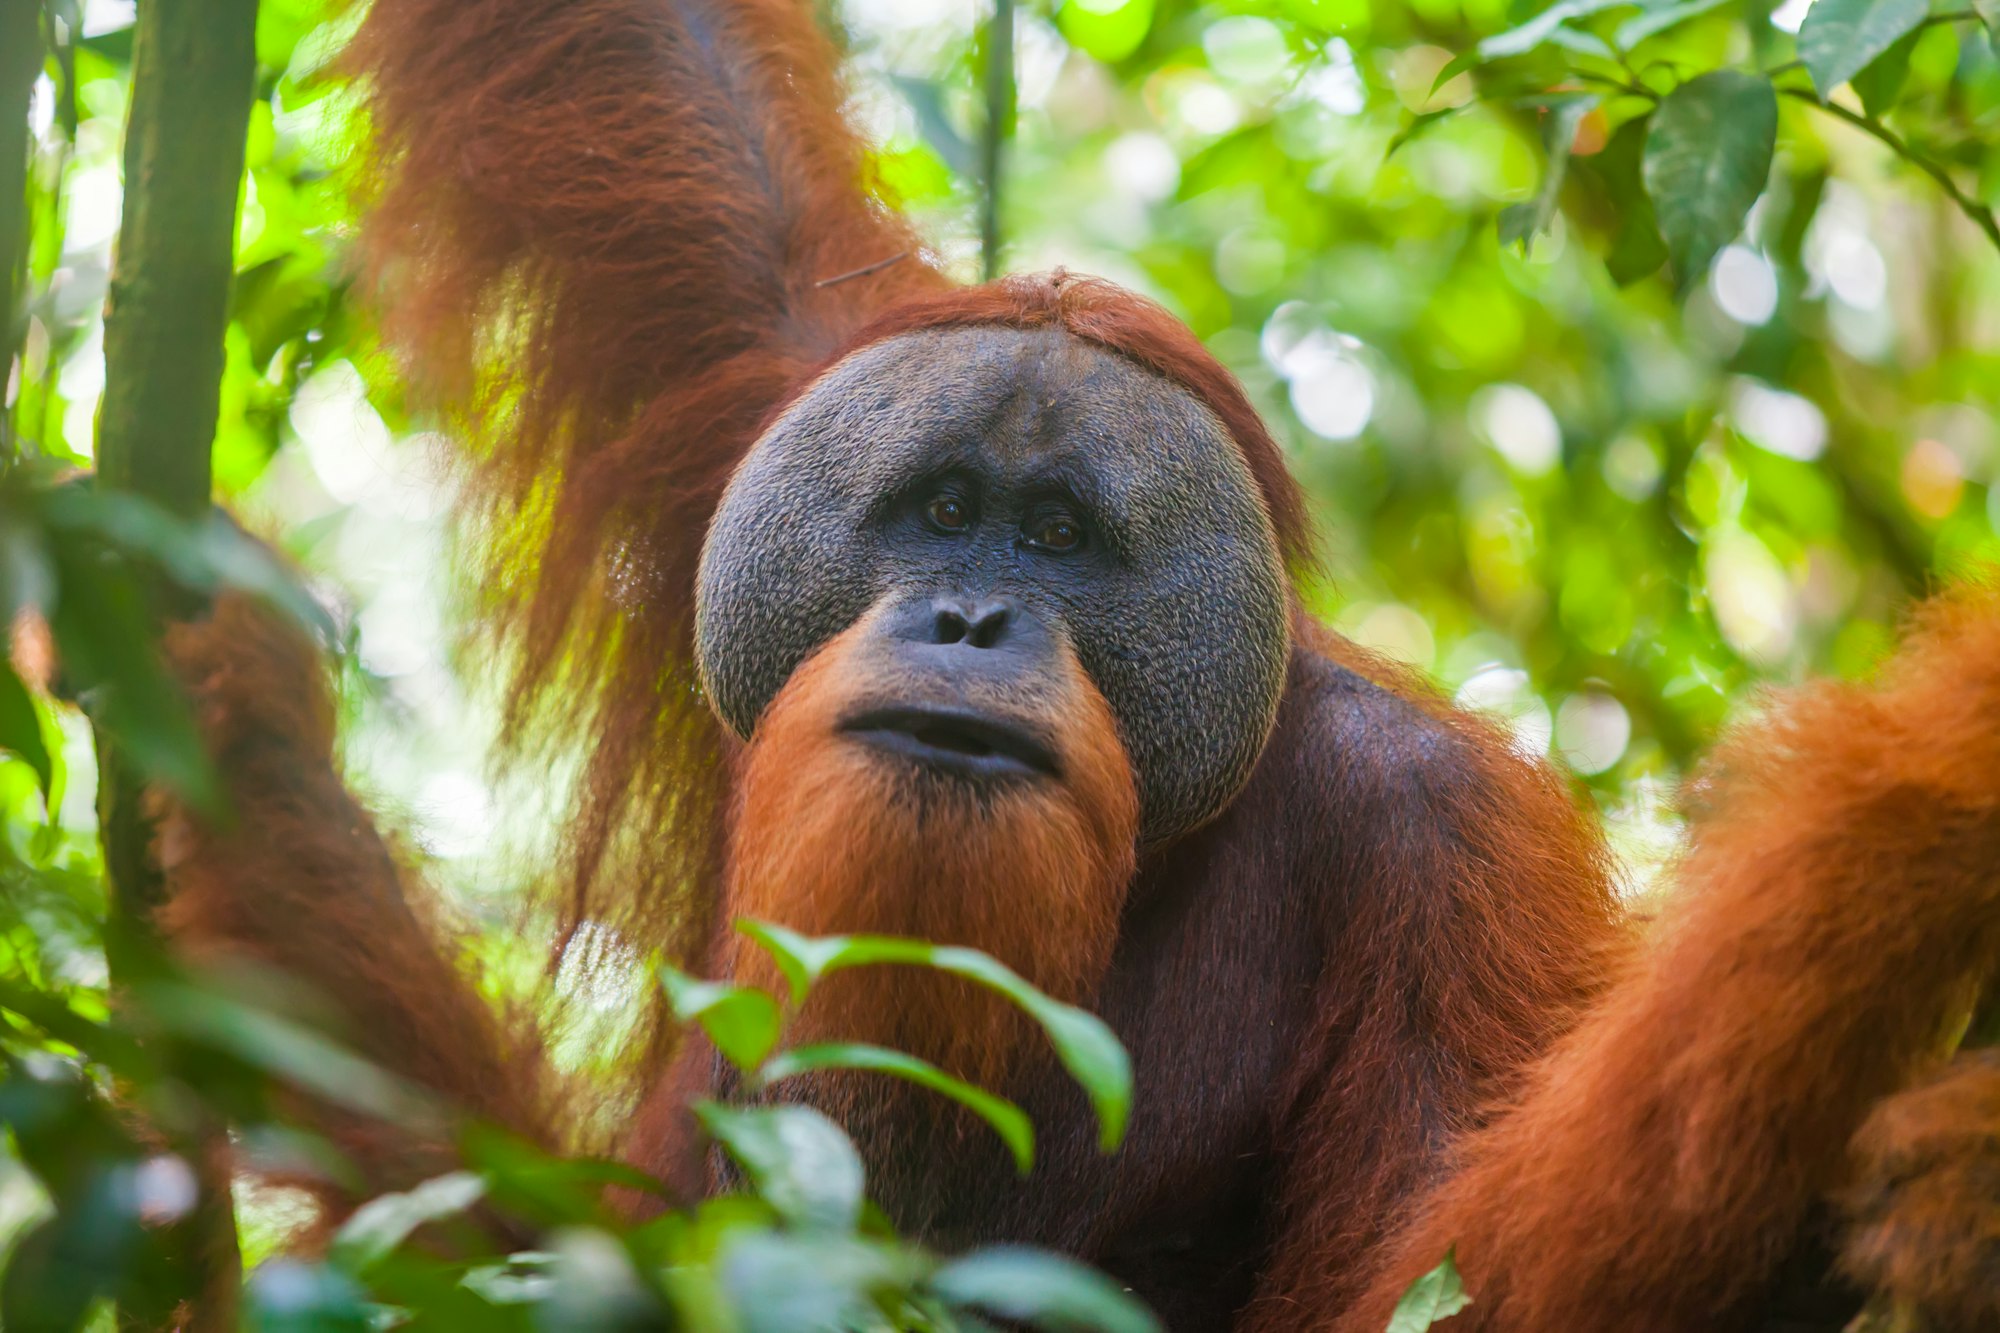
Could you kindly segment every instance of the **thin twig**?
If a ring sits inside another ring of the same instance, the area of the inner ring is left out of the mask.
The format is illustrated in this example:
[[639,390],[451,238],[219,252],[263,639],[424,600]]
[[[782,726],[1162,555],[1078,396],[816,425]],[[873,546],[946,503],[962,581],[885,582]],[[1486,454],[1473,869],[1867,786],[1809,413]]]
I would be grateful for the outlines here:
[[2000,222],[1993,210],[1964,192],[1944,167],[1912,149],[1899,135],[1878,121],[1833,102],[1821,100],[1816,94],[1802,89],[1778,89],[1784,95],[1814,106],[1875,138],[1904,159],[1930,176],[1953,201],[1962,213],[1980,229],[1996,249],[2000,251]]
[[986,121],[981,142],[984,197],[981,212],[982,265],[984,278],[989,281],[998,276],[1000,260],[1000,216],[1005,143],[1012,133],[1016,102],[1013,31],[1015,0],[996,0],[988,31],[985,81]]
[[822,289],[856,279],[868,276],[885,269],[909,257],[910,251],[906,250],[846,272],[817,281],[814,285],[816,289]]

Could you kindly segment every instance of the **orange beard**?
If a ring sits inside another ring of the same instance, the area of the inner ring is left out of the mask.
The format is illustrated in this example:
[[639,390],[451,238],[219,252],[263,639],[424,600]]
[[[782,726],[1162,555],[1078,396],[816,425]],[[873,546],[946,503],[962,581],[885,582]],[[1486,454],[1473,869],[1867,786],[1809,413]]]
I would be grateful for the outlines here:
[[[1051,700],[1038,711],[1055,739],[1061,776],[976,786],[914,768],[842,734],[838,725],[874,683],[855,627],[801,666],[761,719],[745,757],[731,836],[728,883],[729,915],[768,920],[807,934],[882,933],[982,949],[1059,999],[1087,1003],[1108,966],[1135,858],[1139,801],[1109,707],[1065,647],[1057,680],[1042,683]],[[915,968],[877,966],[836,974],[820,982],[787,1032],[789,1041],[867,1041],[909,1052],[982,1084],[998,1083],[1030,1029],[1010,1005],[970,982]],[[780,991],[777,969],[754,941],[736,937],[732,968],[737,979]]]

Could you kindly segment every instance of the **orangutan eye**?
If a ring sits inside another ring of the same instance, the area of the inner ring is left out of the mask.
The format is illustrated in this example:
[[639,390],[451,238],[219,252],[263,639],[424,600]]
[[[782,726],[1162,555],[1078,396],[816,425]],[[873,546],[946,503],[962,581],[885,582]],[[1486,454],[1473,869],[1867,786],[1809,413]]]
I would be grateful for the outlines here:
[[1054,514],[1033,518],[1024,530],[1024,537],[1031,546],[1054,553],[1068,553],[1078,548],[1083,542],[1083,529],[1077,521],[1065,515]]
[[926,515],[932,525],[941,531],[953,533],[964,532],[971,524],[970,510],[966,503],[955,496],[940,495],[929,502],[926,508]]

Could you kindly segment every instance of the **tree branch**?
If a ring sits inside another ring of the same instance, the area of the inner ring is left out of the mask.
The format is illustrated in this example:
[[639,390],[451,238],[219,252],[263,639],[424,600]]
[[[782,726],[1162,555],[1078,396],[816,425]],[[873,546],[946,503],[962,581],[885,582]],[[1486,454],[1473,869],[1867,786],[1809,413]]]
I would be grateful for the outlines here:
[[1996,249],[2000,249],[2000,222],[1993,210],[1964,192],[1945,167],[1913,149],[1900,136],[1877,120],[1830,101],[1823,101],[1814,93],[1803,89],[1781,88],[1782,94],[1813,106],[1843,121],[1876,139],[1933,179],[1952,200],[1963,214],[1979,227]]

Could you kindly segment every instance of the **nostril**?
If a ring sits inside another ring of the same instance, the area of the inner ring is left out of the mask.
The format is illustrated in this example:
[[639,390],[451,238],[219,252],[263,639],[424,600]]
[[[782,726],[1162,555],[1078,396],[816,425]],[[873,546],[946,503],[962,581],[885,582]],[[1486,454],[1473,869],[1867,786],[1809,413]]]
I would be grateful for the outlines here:
[[934,642],[941,645],[955,644],[966,640],[973,632],[973,627],[959,609],[948,607],[937,608],[934,629]]
[[943,597],[931,603],[930,641],[937,645],[963,645],[971,648],[990,649],[999,647],[1006,638],[1015,613],[1015,605],[1009,598],[997,598],[977,602],[956,597]]
[[1010,614],[1008,605],[1000,600],[982,604],[974,609],[966,637],[971,646],[984,649],[995,647],[1005,632]]

